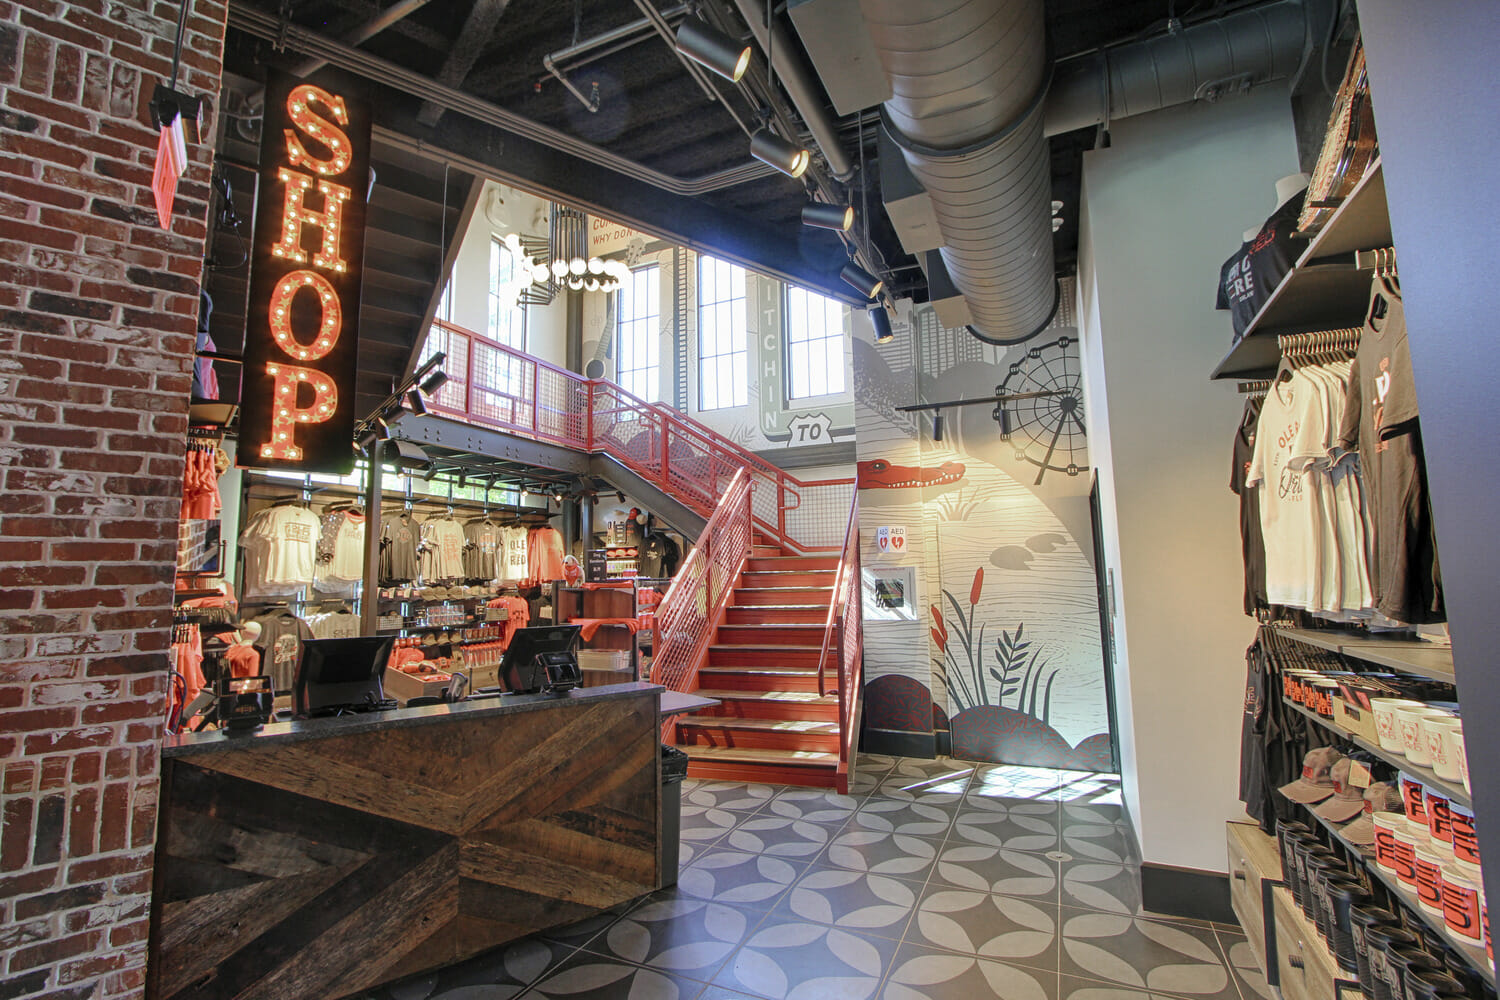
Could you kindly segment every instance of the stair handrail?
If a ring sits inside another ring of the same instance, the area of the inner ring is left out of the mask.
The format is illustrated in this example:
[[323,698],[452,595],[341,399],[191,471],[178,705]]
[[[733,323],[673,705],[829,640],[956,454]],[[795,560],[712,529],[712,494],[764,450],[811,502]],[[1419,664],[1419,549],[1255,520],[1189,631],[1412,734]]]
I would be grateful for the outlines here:
[[826,669],[829,652],[835,650],[836,637],[842,634],[841,613],[846,596],[846,567],[848,560],[851,536],[857,538],[857,522],[858,496],[857,491],[852,501],[834,584],[830,596],[817,672],[818,691],[821,698],[829,693],[826,676]]
[[[770,499],[761,501],[762,515],[752,514],[754,521],[779,544],[801,552],[828,551],[832,546],[817,546],[793,536],[787,514],[802,507],[805,493],[818,488],[853,486],[854,479],[802,481],[697,420],[661,403],[649,403],[606,379],[590,379],[451,322],[435,319],[431,326],[449,335],[447,372],[451,379],[429,400],[432,410],[586,452],[609,454],[638,471],[703,516],[710,516],[723,494],[721,482],[737,468],[748,469],[754,481],[771,490]],[[643,458],[620,453],[617,442],[607,439],[603,415],[624,414],[651,426],[652,453]],[[708,467],[688,470],[673,467],[673,439],[686,441]],[[482,385],[482,379],[500,370],[502,380],[514,378],[513,385]],[[495,354],[505,359],[497,364]]]
[[749,557],[754,534],[751,512],[751,483],[748,469],[738,469],[691,553],[681,567],[656,612],[655,639],[656,648],[650,676],[652,682],[680,692],[696,691],[698,671],[713,637],[724,618],[729,599]]
[[863,604],[862,562],[858,525],[858,493],[856,489],[841,564],[845,568],[841,619],[838,645],[840,657],[839,694],[840,738],[840,760],[837,779],[840,793],[847,794],[849,783],[853,779],[859,734],[860,704],[862,698]]

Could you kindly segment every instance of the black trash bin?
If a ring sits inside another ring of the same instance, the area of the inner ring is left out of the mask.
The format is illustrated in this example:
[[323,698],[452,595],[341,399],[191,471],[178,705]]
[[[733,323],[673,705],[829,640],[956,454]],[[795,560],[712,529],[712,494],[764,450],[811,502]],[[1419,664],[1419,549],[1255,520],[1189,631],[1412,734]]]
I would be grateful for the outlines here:
[[687,775],[689,759],[686,753],[673,746],[661,745],[661,768],[662,780],[661,799],[662,821],[662,886],[671,886],[677,884],[680,861],[681,817],[681,798],[682,784]]

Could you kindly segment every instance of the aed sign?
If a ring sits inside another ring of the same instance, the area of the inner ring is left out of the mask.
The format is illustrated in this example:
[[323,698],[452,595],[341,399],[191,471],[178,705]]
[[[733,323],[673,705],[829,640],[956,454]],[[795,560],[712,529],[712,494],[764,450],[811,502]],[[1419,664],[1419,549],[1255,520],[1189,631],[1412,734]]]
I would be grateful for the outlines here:
[[242,384],[238,465],[343,474],[352,470],[359,303],[370,170],[370,118],[366,108],[336,93],[273,73],[267,87]]

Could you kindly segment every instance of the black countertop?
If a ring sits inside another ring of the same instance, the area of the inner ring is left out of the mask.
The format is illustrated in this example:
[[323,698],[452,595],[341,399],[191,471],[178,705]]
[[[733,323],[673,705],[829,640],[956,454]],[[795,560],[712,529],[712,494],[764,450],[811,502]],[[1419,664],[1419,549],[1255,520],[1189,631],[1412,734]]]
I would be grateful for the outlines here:
[[163,743],[163,757],[174,758],[241,747],[256,747],[351,735],[404,727],[434,724],[452,720],[473,720],[562,707],[581,703],[634,697],[644,692],[665,691],[661,686],[641,681],[614,685],[574,689],[561,696],[543,694],[519,695],[472,699],[464,702],[306,720],[271,723],[252,733],[230,736],[225,730],[169,735]]

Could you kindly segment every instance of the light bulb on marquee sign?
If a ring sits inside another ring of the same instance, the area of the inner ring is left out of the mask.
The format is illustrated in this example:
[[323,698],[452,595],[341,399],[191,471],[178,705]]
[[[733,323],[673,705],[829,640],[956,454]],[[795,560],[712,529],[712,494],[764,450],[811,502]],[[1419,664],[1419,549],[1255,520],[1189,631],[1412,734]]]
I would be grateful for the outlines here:
[[258,203],[265,207],[258,213],[241,397],[241,428],[238,459],[241,466],[276,466],[308,471],[347,473],[354,462],[351,448],[357,332],[352,323],[358,315],[370,157],[370,120],[366,109],[344,95],[275,75],[268,83]]

